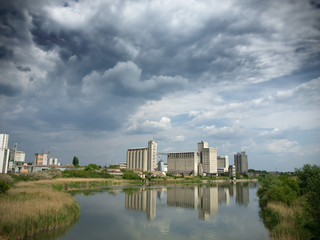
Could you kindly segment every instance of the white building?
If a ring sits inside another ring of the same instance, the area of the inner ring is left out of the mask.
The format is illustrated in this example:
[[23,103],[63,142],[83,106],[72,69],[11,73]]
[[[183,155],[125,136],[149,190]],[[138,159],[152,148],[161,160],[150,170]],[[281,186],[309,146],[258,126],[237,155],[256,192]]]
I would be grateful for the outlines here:
[[14,147],[15,148],[10,148],[9,158],[8,171],[15,172],[21,172],[19,171],[23,168],[25,161],[25,152],[17,150],[17,142]]
[[152,140],[151,139],[148,143],[148,158],[150,162],[151,166],[151,168],[152,170],[147,170],[150,171],[154,171],[156,168],[157,170],[157,142],[156,142]]
[[0,134],[0,173],[7,173],[8,164],[9,156],[8,142],[9,136],[8,134]]
[[211,147],[211,148],[208,147],[208,143],[202,141],[198,143],[198,150],[200,157],[200,161],[202,164],[203,168],[203,172],[206,173],[212,174],[216,174],[218,173],[217,168],[217,151],[216,149]]
[[157,143],[152,140],[148,142],[148,148],[142,148],[128,149],[127,152],[127,159],[126,161],[127,165],[127,169],[139,169],[145,171],[150,171],[148,172],[155,171],[157,168]]

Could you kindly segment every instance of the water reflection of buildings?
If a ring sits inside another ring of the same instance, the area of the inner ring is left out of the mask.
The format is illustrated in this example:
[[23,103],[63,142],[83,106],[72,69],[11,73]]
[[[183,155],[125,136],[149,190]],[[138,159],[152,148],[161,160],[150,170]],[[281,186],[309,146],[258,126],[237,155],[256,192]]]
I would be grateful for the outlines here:
[[150,189],[140,189],[140,191],[129,194],[126,194],[125,199],[125,206],[128,210],[129,209],[146,212],[147,216],[147,219],[151,220],[155,218],[156,216],[156,190]]
[[249,189],[247,183],[246,185],[242,184],[242,185],[237,186],[236,191],[237,192],[236,197],[236,203],[240,204],[238,205],[243,205],[247,206],[249,202]]
[[[183,187],[179,187],[167,188],[167,205],[175,207],[194,209],[198,209],[198,215],[199,219],[206,220],[210,219],[210,215],[215,215],[218,211],[218,204],[230,205],[231,199],[235,199],[235,204],[247,206],[249,202],[249,188],[248,184],[231,184],[228,186],[205,186]],[[138,191],[131,193],[126,193],[125,200],[125,207],[128,209],[146,212],[147,219],[151,220],[156,217],[156,202],[157,198],[161,201],[165,195],[165,191],[162,189],[143,189],[143,188]]]
[[230,196],[234,196],[236,200],[236,204],[243,205],[247,205],[249,201],[249,190],[247,185],[240,185],[232,184],[228,186],[230,187],[218,186],[185,187],[183,188],[169,188],[167,191],[167,205],[171,206],[187,208],[191,208],[198,209],[198,218],[204,220],[208,220],[210,216],[216,214],[218,211],[218,205],[221,204],[230,205]]
[[219,194],[218,187],[200,187],[198,188],[199,194],[198,202],[199,200],[198,208],[198,215],[199,219],[208,220],[211,214],[212,215],[213,215],[218,212],[218,196]]
[[209,219],[209,215],[214,215],[218,210],[218,197],[219,193],[218,191],[218,187],[185,187],[183,188],[169,188],[167,191],[167,205],[172,206],[186,208],[191,208],[198,209],[198,214],[199,218],[205,220]]

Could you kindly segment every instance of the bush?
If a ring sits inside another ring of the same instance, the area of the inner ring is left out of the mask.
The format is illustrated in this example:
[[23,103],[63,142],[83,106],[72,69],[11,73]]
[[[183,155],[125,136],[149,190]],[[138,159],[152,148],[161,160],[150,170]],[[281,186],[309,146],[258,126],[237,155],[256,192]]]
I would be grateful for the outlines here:
[[128,171],[123,172],[123,179],[140,179],[139,175],[132,170],[128,170]]
[[8,182],[4,180],[0,180],[0,193],[3,194],[7,192],[10,188],[11,186]]
[[90,164],[86,166],[84,170],[87,171],[98,170],[99,168],[99,166],[95,164]]
[[13,184],[14,180],[10,175],[6,174],[0,174],[0,180],[1,180],[5,181],[11,185]]
[[62,177],[69,178],[114,178],[114,175],[109,174],[105,172],[80,170],[66,170],[62,172]]

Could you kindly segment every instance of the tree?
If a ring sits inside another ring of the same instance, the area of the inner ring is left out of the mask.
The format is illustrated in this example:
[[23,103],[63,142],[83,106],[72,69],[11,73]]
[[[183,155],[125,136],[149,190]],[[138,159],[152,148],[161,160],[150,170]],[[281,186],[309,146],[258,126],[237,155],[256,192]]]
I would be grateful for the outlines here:
[[[319,205],[320,199],[320,167],[316,165],[305,164],[301,169],[295,170],[298,178],[298,182],[300,187],[300,194],[305,196],[308,203],[306,207],[307,212],[312,216],[312,221],[310,222],[308,227],[312,232],[316,236],[320,236],[320,203]],[[314,239],[318,239],[317,237]]]
[[84,170],[87,171],[91,171],[98,170],[100,167],[98,165],[91,163],[92,164],[88,164],[85,168]]
[[79,160],[75,155],[74,157],[72,163],[75,167],[79,166]]

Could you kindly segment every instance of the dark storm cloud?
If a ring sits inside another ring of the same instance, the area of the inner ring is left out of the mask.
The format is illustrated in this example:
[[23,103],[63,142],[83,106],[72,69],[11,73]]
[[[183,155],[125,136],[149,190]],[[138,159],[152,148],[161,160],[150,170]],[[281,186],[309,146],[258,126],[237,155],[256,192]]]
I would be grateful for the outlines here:
[[4,84],[0,82],[0,95],[9,96],[7,97],[12,97],[20,93],[20,89],[16,87],[6,84]]
[[17,69],[23,72],[29,72],[32,70],[28,67],[25,67],[21,65],[19,65],[15,67],[17,68]]
[[5,48],[7,47],[1,46],[0,47],[0,59],[5,59],[12,58],[13,56],[13,51],[9,49]]

